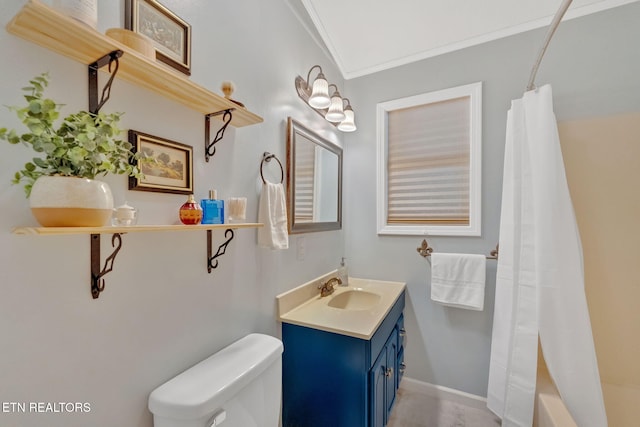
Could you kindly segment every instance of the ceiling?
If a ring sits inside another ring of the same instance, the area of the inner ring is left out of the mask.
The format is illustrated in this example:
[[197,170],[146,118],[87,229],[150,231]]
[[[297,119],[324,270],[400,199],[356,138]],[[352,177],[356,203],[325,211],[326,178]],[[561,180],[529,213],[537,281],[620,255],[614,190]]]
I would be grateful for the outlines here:
[[[288,0],[289,4],[311,34],[323,48],[327,49],[346,80],[453,51],[548,25],[563,0],[395,0]],[[565,16],[565,20],[597,12],[639,0],[574,0]]]

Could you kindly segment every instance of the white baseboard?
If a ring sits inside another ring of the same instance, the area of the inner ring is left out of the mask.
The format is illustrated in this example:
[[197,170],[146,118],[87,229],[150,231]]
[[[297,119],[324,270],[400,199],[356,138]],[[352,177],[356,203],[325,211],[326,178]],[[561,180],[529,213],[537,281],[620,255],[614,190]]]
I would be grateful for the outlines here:
[[416,380],[405,376],[401,381],[400,388],[408,391],[421,393],[429,396],[462,404],[478,409],[487,409],[487,399],[483,397],[457,390]]

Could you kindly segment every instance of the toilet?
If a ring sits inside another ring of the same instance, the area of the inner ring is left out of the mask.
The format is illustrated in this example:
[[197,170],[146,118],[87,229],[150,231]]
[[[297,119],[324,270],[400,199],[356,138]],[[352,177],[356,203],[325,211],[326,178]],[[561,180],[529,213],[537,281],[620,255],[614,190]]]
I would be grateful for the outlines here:
[[271,336],[260,334],[250,334],[195,365],[157,388],[150,394],[148,402],[149,410],[153,413],[154,427],[277,427],[279,423],[282,391],[282,359],[283,345],[281,341]]

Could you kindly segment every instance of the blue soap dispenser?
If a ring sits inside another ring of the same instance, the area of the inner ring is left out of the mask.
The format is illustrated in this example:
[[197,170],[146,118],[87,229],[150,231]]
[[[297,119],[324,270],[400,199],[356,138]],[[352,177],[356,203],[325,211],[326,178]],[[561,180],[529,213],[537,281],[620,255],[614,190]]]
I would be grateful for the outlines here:
[[209,190],[209,199],[205,199],[201,200],[201,206],[203,210],[202,224],[224,224],[224,200],[217,200],[217,194],[216,190]]

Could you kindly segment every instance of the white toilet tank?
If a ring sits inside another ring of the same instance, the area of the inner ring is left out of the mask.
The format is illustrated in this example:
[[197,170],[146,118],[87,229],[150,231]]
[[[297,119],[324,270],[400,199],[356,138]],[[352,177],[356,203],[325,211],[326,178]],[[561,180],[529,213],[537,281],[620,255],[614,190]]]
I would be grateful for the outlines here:
[[271,336],[259,334],[250,334],[216,353],[160,386],[150,394],[148,406],[154,417],[154,427],[209,427],[213,426],[234,427],[277,427],[279,423],[282,389],[282,359],[283,345],[281,341]]

